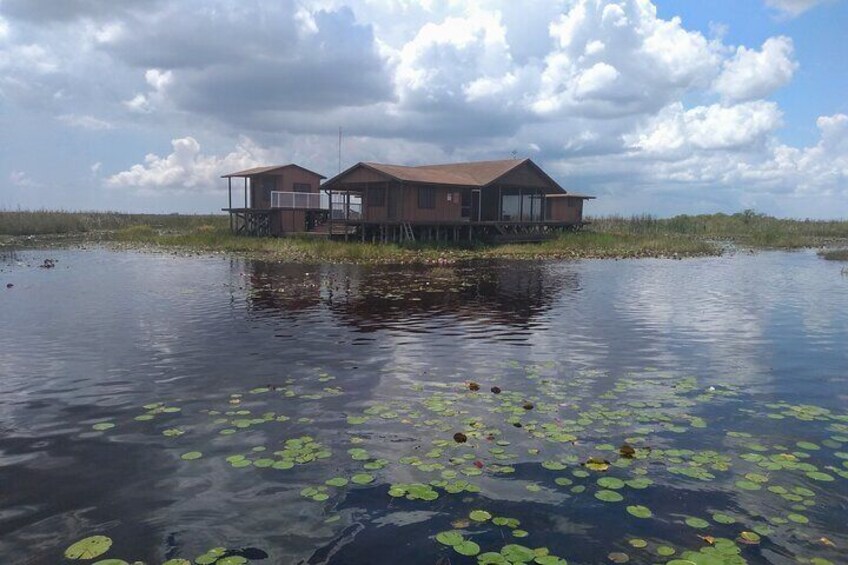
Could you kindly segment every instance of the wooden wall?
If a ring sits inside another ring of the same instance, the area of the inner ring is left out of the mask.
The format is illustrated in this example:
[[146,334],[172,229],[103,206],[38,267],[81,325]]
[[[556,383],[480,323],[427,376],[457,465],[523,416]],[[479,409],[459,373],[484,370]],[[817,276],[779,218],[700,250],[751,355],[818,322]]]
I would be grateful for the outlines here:
[[[368,198],[369,194],[366,185],[358,185],[356,189],[366,188],[364,219],[369,222],[392,221],[421,222],[452,222],[465,220],[461,215],[462,211],[461,194],[462,188],[431,185],[423,186],[433,186],[435,191],[434,208],[418,208],[418,188],[423,185],[379,182],[369,186],[385,186],[386,193],[382,206],[377,206]],[[389,207],[392,198],[398,198],[396,218],[390,219]],[[390,194],[394,190],[394,195]]]
[[555,221],[573,223],[577,223],[582,222],[583,199],[579,198],[557,197],[559,198],[547,198],[546,203],[549,213],[546,219],[550,221]]
[[256,175],[249,178],[249,192],[250,196],[249,207],[264,209],[271,207],[270,196],[266,197],[263,187],[267,178],[273,181],[272,191],[293,192],[295,183],[310,184],[310,193],[316,193],[320,191],[321,176],[296,167],[287,167],[281,171],[268,175]]
[[278,224],[280,231],[279,233],[274,233],[274,235],[284,235],[294,233],[301,233],[306,231],[306,210],[281,209],[275,213],[279,216]]

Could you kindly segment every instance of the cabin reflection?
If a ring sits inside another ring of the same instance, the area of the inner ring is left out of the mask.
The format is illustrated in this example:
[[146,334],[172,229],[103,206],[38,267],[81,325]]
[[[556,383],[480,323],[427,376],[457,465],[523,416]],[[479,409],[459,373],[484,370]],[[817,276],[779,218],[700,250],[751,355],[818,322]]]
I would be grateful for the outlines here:
[[256,313],[298,317],[307,311],[328,311],[343,323],[365,332],[404,326],[414,328],[415,322],[441,317],[526,328],[534,325],[543,314],[551,309],[557,298],[580,290],[580,278],[578,273],[548,264],[516,262],[491,262],[484,265],[410,266],[397,267],[349,265],[329,265],[313,266],[258,262],[247,262],[245,273],[247,284],[249,308]]

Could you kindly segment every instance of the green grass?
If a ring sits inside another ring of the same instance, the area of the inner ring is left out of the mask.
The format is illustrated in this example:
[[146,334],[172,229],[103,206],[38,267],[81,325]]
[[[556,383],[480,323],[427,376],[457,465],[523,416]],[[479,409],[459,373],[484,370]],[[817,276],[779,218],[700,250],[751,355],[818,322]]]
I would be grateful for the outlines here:
[[729,241],[756,248],[780,248],[787,249],[818,246],[834,240],[848,239],[848,221],[823,221],[774,218],[751,210],[746,210],[737,214],[683,215],[662,219],[647,215],[633,216],[629,218],[617,216],[590,218],[593,231],[604,233],[635,234],[644,235],[684,235],[703,238]]
[[16,211],[0,210],[0,235],[68,235],[119,230],[139,225],[148,225],[157,230],[183,230],[192,229],[205,225],[222,228],[228,225],[228,218],[223,215],[140,214],[129,214],[110,212],[72,212],[47,210],[29,211]]
[[[381,245],[334,241],[318,238],[259,238],[235,236],[228,231],[229,221],[226,215],[164,215],[47,211],[0,211],[0,246],[16,245],[22,236],[42,236],[35,241],[50,243],[60,236],[86,240],[106,241],[132,247],[143,245],[197,251],[253,254],[287,261],[310,262],[398,263],[415,262],[437,262],[471,259],[681,257],[719,254],[727,242],[746,247],[789,249],[830,245],[848,242],[848,221],[821,221],[776,219],[749,210],[733,215],[721,214],[660,218],[644,215],[627,218],[617,216],[590,218],[591,224],[582,232],[564,234],[557,238],[535,244],[435,244]],[[823,251],[824,258],[842,259],[846,251]]]

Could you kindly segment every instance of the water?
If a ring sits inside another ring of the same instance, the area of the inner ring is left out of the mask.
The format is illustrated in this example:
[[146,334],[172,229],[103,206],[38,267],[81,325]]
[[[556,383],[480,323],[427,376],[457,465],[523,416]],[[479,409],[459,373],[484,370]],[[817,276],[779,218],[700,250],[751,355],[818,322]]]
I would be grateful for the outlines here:
[[[4,563],[61,563],[67,546],[87,536],[106,535],[114,542],[104,557],[159,563],[177,557],[193,559],[216,546],[256,563],[477,563],[436,540],[435,534],[455,529],[487,554],[512,543],[547,550],[571,563],[607,563],[609,553],[626,553],[631,563],[667,562],[684,554],[694,563],[777,563],[844,562],[848,538],[848,281],[836,265],[807,252],[742,255],[707,259],[474,264],[432,267],[298,266],[216,257],[191,257],[96,250],[26,251],[0,257],[0,549]],[[466,519],[473,509],[520,520],[518,528]],[[409,500],[403,485],[432,482],[437,499]],[[311,455],[280,454],[285,441],[304,436]],[[365,485],[325,486],[326,479],[372,475]],[[613,464],[606,471],[586,469],[590,457]],[[737,542],[742,531],[760,533],[759,544]],[[651,518],[636,518],[626,508],[649,507]],[[594,495],[606,489],[624,500],[604,502]],[[597,479],[649,480],[633,487]],[[685,524],[687,516],[708,520],[704,529]],[[632,460],[618,453],[624,442],[637,450]],[[716,512],[732,515],[736,524],[717,523]],[[675,550],[674,556],[657,556],[663,545]],[[92,426],[105,421],[115,426],[98,432]],[[193,461],[180,458],[193,450],[203,454]],[[55,268],[40,268],[46,258],[56,259]],[[233,465],[241,454],[254,465]],[[469,441],[454,443],[459,430]]]

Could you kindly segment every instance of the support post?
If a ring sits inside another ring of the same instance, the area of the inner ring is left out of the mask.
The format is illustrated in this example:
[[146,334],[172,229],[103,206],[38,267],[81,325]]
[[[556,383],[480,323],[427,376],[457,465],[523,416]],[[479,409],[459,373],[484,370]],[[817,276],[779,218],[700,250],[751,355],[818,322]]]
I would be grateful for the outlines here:
[[244,179],[244,208],[247,209],[248,207],[248,180],[246,176]]
[[333,193],[332,189],[328,189],[329,211],[329,230],[328,239],[332,239],[334,221],[333,223]]
[[229,218],[229,222],[230,232],[234,231],[233,230],[233,225],[232,202],[232,177],[228,177],[228,204],[229,212],[228,210]]

